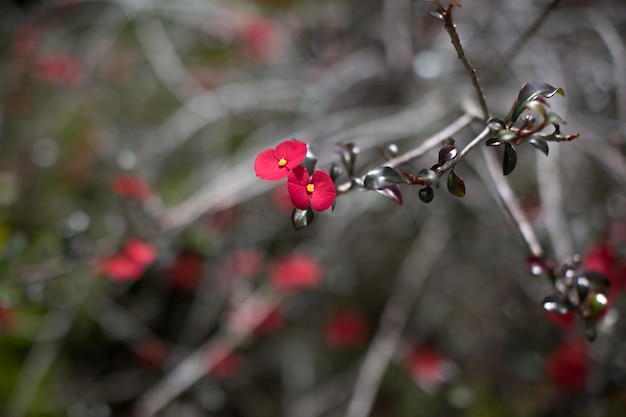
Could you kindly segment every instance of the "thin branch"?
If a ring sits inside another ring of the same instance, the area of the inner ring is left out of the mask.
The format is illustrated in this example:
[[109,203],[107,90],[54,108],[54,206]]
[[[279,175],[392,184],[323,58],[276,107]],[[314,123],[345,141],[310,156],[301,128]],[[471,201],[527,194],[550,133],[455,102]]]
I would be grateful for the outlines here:
[[[467,126],[475,119],[475,115],[469,113],[465,113],[460,117],[445,128],[422,142],[418,147],[387,161],[380,166],[397,167],[412,161],[420,157],[429,151],[440,145],[443,140],[455,134],[463,128]],[[352,182],[346,182],[336,187],[339,193],[347,192],[352,187]]]
[[364,417],[369,416],[385,371],[393,359],[395,353],[402,341],[402,332],[418,292],[426,280],[432,268],[449,241],[451,234],[446,222],[431,218],[426,224],[414,241],[406,256],[399,272],[398,279],[393,292],[387,301],[380,320],[380,324],[367,352],[366,356],[360,369],[347,412],[345,417]]
[[489,174],[495,186],[501,206],[519,233],[525,245],[528,252],[535,256],[542,256],[543,251],[539,242],[530,224],[513,193],[506,179],[501,175],[500,166],[493,152],[486,148],[483,148],[483,154]]
[[490,67],[490,68],[485,75],[485,79],[489,79],[494,75],[499,73],[505,65],[507,65],[511,60],[515,58],[527,43],[534,36],[544,23],[553,10],[557,7],[561,0],[554,0],[546,6],[541,13],[533,22],[517,39],[512,46],[509,47],[500,57],[496,64]]
[[454,2],[445,9],[440,10],[440,12],[444,22],[444,26],[450,37],[452,43],[457,53],[458,57],[463,64],[471,80],[482,111],[484,121],[486,122],[490,117],[488,109],[484,95],[474,68],[469,61],[465,54],[458,34],[452,18],[452,10],[454,6]]

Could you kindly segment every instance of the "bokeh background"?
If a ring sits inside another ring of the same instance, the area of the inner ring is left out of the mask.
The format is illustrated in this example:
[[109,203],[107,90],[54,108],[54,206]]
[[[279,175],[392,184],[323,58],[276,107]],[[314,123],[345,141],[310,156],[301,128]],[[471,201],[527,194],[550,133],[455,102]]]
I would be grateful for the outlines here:
[[[462,200],[441,188],[428,206],[417,198],[417,188],[405,187],[402,207],[374,192],[354,192],[339,196],[335,209],[316,214],[315,223],[296,233],[289,220],[292,207],[283,182],[269,183],[255,177],[253,165],[256,154],[292,137],[310,143],[323,170],[340,161],[334,145],[354,143],[361,149],[355,169],[361,174],[385,161],[377,146],[392,143],[406,153],[457,119],[475,100],[471,83],[430,3],[405,0],[88,0],[2,1],[0,15],[0,416],[192,416],[622,416],[626,414],[625,301],[618,291],[626,282],[626,2],[615,1],[467,0],[453,12],[463,46],[477,72],[493,116],[505,117],[524,82],[543,81],[566,90],[549,103],[567,122],[563,130],[581,135],[576,141],[551,145],[548,158],[527,145],[519,148],[517,169],[506,177],[547,254],[560,264],[578,253],[612,279],[611,308],[598,323],[598,339],[589,344],[580,323],[564,323],[543,313],[539,302],[551,291],[549,283],[528,273],[524,245],[498,205],[480,146],[456,167],[468,189]],[[436,149],[404,167],[414,173],[436,162]],[[463,146],[482,128],[470,123],[453,136]],[[520,36],[540,20],[542,24],[526,38]]]

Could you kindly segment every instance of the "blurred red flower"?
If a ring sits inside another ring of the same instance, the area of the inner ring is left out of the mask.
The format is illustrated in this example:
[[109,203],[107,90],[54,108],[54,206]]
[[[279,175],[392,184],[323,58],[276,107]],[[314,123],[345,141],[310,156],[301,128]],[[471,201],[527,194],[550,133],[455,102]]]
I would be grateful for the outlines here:
[[153,336],[142,338],[134,347],[135,351],[140,362],[143,366],[150,367],[156,367],[161,365],[167,356],[167,347],[161,338]]
[[243,359],[236,351],[223,347],[215,347],[208,352],[206,359],[206,364],[209,369],[209,374],[216,379],[226,379],[234,377],[240,374],[243,369]]
[[31,25],[24,25],[17,30],[13,38],[12,45],[12,51],[14,55],[21,57],[26,57],[32,54],[36,47],[38,39],[39,39],[41,30],[35,26]]
[[35,77],[41,81],[48,84],[54,84],[64,86],[71,86],[77,83],[82,74],[83,66],[81,62],[73,57],[57,54],[50,54],[36,59],[32,70]]
[[560,390],[569,392],[583,390],[587,382],[589,371],[589,359],[587,353],[587,345],[584,341],[578,340],[570,340],[563,343],[546,357],[546,371],[550,380]]
[[432,393],[436,392],[444,382],[448,381],[456,374],[456,364],[438,351],[428,347],[423,346],[414,350],[412,354],[408,357],[406,365],[412,377],[419,386],[427,392]]
[[152,191],[150,187],[144,179],[140,177],[136,177],[128,175],[118,175],[111,180],[111,188],[114,193],[120,196],[136,199],[141,202],[145,202],[152,194]]
[[156,258],[156,251],[152,246],[136,239],[130,239],[121,251],[98,261],[96,267],[97,272],[108,276],[114,281],[131,281],[139,279],[143,274],[145,270]]
[[349,349],[361,346],[365,344],[370,334],[370,328],[368,323],[364,316],[359,311],[353,310],[345,310],[335,312],[329,317],[325,325],[324,332],[324,338],[328,346],[337,350]]
[[266,180],[277,180],[288,176],[290,171],[299,165],[305,158],[307,151],[307,144],[296,140],[288,140],[280,144],[274,149],[268,149],[263,151],[256,157],[254,166],[256,174],[259,178]]
[[16,322],[15,312],[10,306],[0,305],[0,331],[11,330],[14,326]]
[[603,242],[598,245],[590,249],[583,257],[583,269],[598,272],[606,276],[610,282],[609,298],[614,299],[616,295],[624,290],[626,286],[626,261],[619,258],[615,249],[609,242]]
[[275,187],[271,192],[270,197],[272,204],[280,211],[286,214],[291,214],[294,208],[288,189],[285,187]]
[[124,248],[125,254],[142,267],[145,267],[151,264],[156,258],[156,251],[152,245],[146,243],[134,238],[128,240]]
[[311,288],[317,285],[321,278],[323,273],[323,269],[317,261],[306,255],[294,253],[286,256],[274,262],[270,267],[270,279],[275,288],[284,293],[289,293],[303,289]]
[[252,278],[260,274],[264,261],[263,256],[257,249],[237,249],[227,254],[225,261],[225,267],[227,272],[230,277],[237,277]]
[[309,208],[309,204],[315,211],[322,211],[328,209],[334,202],[336,195],[336,190],[333,182],[331,178],[326,172],[319,170],[314,171],[313,175],[309,179],[309,174],[306,168],[299,166],[292,170],[288,177],[288,188],[291,199],[296,208],[301,210],[305,210]]
[[261,321],[255,328],[254,332],[257,336],[267,334],[273,333],[283,328],[285,324],[286,320],[285,314],[280,306],[276,306],[266,313],[264,311],[265,317]]
[[205,259],[201,256],[195,253],[189,252],[180,252],[177,256],[169,271],[169,282],[172,289],[178,291],[184,292],[189,291],[194,291],[198,286],[204,276],[205,266]]
[[243,26],[239,35],[243,46],[246,53],[252,57],[258,59],[266,59],[271,58],[276,48],[276,35],[274,25],[267,20],[259,18],[252,20]]

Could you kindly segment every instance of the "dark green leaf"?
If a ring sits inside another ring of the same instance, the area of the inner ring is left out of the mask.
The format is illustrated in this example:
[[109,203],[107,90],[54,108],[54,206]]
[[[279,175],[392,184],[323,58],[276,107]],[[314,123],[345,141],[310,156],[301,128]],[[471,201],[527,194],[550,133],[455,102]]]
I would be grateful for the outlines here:
[[489,138],[485,143],[486,146],[495,147],[496,147],[502,144],[502,142],[496,138]]
[[549,147],[547,142],[543,139],[537,136],[532,136],[526,141],[535,148],[542,152],[544,155],[548,156],[549,151]]
[[487,123],[488,127],[490,128],[492,132],[498,132],[498,131],[506,129],[506,125],[504,121],[502,119],[496,118],[491,118]]
[[354,176],[354,172],[356,157],[360,150],[354,143],[349,143],[344,145],[337,145],[335,148],[335,152],[339,154],[341,158],[342,163],[344,166],[349,177],[351,178]]
[[429,12],[429,13],[431,16],[436,18],[442,21],[444,21],[444,17],[443,16],[440,12],[434,11]]
[[583,302],[589,293],[590,289],[590,284],[588,279],[584,276],[579,276],[576,280],[575,284],[577,293],[578,294],[579,302]]
[[400,190],[398,186],[394,184],[390,186],[382,189],[376,189],[377,192],[384,196],[393,200],[396,204],[401,205],[402,205],[402,195]]
[[555,125],[562,124],[566,124],[566,122],[557,114],[552,112],[548,112],[546,115],[546,123],[554,124]]
[[429,203],[433,200],[434,196],[434,192],[431,187],[425,187],[419,191],[419,199],[425,203]]
[[597,335],[596,324],[594,321],[590,320],[586,320],[585,323],[585,334],[587,338],[590,342],[595,340],[595,339]]
[[505,146],[503,160],[503,175],[507,175],[511,173],[514,169],[516,165],[517,158],[516,153],[514,146],[507,142],[506,141]]
[[[424,185],[430,186],[431,184],[437,188],[439,187],[439,177],[434,169],[423,169],[419,171],[417,178],[418,178],[418,183]],[[437,167],[441,168],[441,165],[437,164]],[[437,168],[434,165],[433,168]]]
[[[442,165],[437,163],[432,166],[431,166],[430,170],[434,172],[437,175],[441,174],[443,171],[443,167]],[[420,171],[421,172],[424,170]]]
[[399,152],[398,146],[394,143],[390,143],[390,144],[381,145],[380,144],[379,149],[381,153],[386,159],[390,159],[393,158],[397,156]]
[[341,167],[333,163],[330,168],[330,172],[329,174],[333,182],[335,182],[340,175],[341,173]]
[[367,173],[364,179],[364,188],[372,190],[377,190],[389,187],[394,184],[406,183],[406,177],[391,167],[384,167],[375,169]]
[[594,271],[585,271],[584,275],[589,282],[590,288],[594,291],[598,292],[605,293],[609,290],[610,286],[610,282],[608,278],[604,274]]
[[447,181],[447,187],[449,192],[454,195],[458,197],[464,197],[466,191],[464,182],[460,176],[459,177],[453,169],[448,176]]
[[438,162],[439,164],[443,164],[448,161],[455,158],[458,154],[458,149],[453,145],[448,145],[441,148],[438,155]]
[[455,144],[455,139],[452,137],[448,137],[442,141],[442,146],[451,146]]
[[546,83],[538,83],[525,83],[522,87],[507,119],[507,123],[510,127],[514,123],[524,110],[527,103],[540,97],[549,98],[556,94],[564,95],[562,88],[556,88]]
[[543,299],[542,304],[543,309],[549,312],[557,314],[562,315],[569,313],[568,305],[565,299],[560,295],[556,294],[552,294],[547,296]]
[[517,138],[517,134],[513,131],[509,130],[504,130],[499,132],[498,137],[497,139],[502,142],[506,142],[514,140]]
[[309,174],[311,174],[314,172],[316,164],[318,159],[317,157],[308,144],[307,146],[307,153],[305,157],[305,158],[301,164],[304,167],[308,170]]
[[305,210],[301,210],[296,208],[293,210],[291,219],[293,227],[297,230],[302,229],[312,223],[314,219],[314,212],[310,207]]
[[600,313],[604,312],[608,305],[608,300],[605,294],[599,293],[591,293],[589,296],[589,306],[591,317],[595,317]]

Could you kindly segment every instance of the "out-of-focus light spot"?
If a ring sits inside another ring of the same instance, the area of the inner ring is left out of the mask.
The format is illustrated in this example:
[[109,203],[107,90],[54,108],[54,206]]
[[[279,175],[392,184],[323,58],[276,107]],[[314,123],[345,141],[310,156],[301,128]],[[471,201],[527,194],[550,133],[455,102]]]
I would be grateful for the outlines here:
[[78,233],[83,232],[89,227],[90,223],[90,218],[85,212],[81,211],[75,211],[69,216],[68,220],[68,224],[70,228],[74,231]]
[[0,172],[0,205],[7,206],[11,204],[16,200],[18,191],[16,175],[12,172],[6,171],[4,172]]
[[31,158],[34,164],[40,167],[45,168],[53,166],[58,160],[59,149],[57,143],[49,138],[45,137],[35,141],[31,148]]
[[468,387],[462,386],[458,386],[451,388],[448,394],[448,402],[453,406],[458,409],[466,409],[471,406],[474,401],[474,395],[472,391]]
[[134,169],[137,163],[137,157],[133,152],[128,150],[124,150],[118,154],[117,160],[117,164],[123,169],[128,170]]
[[413,61],[413,69],[416,75],[425,79],[432,79],[436,78],[441,74],[442,64],[440,54],[429,50],[424,50],[416,55]]

